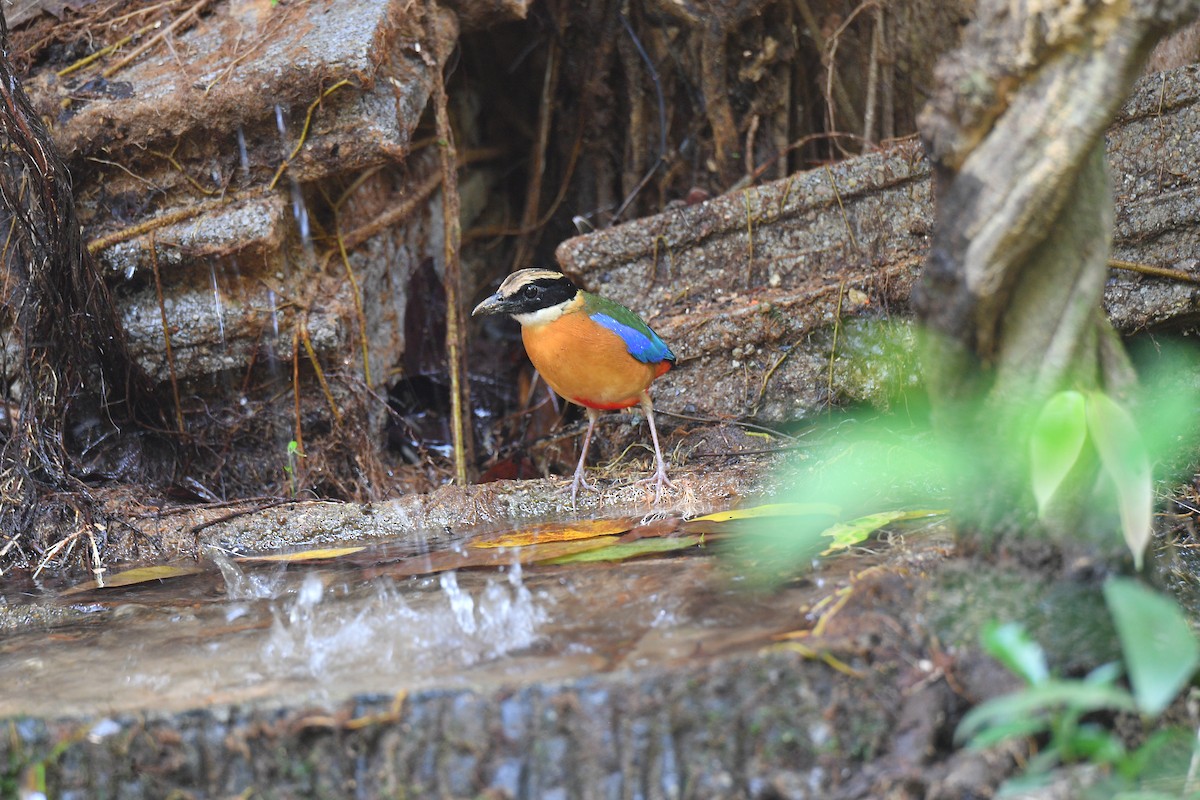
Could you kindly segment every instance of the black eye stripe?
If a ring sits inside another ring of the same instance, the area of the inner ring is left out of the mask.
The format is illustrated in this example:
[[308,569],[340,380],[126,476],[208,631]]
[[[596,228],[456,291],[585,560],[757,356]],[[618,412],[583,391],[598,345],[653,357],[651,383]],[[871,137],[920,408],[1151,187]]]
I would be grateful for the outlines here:
[[538,277],[504,289],[504,296],[510,301],[526,311],[547,308],[572,299],[579,290],[564,276],[553,277]]

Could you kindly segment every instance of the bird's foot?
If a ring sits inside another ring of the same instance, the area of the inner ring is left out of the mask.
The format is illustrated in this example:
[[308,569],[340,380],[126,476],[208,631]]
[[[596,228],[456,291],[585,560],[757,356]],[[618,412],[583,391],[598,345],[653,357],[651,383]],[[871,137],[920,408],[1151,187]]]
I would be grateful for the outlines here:
[[590,483],[586,480],[582,466],[575,471],[571,489],[571,502],[573,510],[576,506],[577,496],[581,487],[590,491],[594,491],[598,488],[594,483]]
[[647,478],[637,481],[634,485],[638,486],[645,485],[652,485],[655,489],[655,504],[662,502],[662,495],[664,487],[674,488],[673,482],[668,478],[665,465],[660,462],[654,474]]

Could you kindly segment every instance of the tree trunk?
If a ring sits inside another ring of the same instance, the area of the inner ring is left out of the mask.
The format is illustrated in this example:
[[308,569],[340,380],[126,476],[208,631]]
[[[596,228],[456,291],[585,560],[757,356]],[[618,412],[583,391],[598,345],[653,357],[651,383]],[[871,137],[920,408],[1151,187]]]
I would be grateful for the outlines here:
[[[936,92],[919,123],[934,164],[938,220],[926,270],[914,294],[914,305],[930,333],[924,356],[937,427],[952,441],[984,443],[972,453],[977,475],[967,477],[975,488],[989,486],[984,497],[970,490],[967,524],[981,531],[999,531],[1025,522],[1032,503],[1025,463],[1029,421],[1047,398],[1060,390],[1100,388],[1119,398],[1129,394],[1135,375],[1100,307],[1111,243],[1113,214],[1102,139],[1157,37],[1195,14],[1198,3],[1143,0],[1106,4],[1048,4],[983,0],[960,49],[938,64]],[[1005,459],[1013,466],[998,475],[996,465]]]

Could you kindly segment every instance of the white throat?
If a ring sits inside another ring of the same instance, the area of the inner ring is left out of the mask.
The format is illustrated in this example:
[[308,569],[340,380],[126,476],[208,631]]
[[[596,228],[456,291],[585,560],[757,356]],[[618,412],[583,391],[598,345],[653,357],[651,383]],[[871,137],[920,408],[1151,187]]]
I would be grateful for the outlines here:
[[555,321],[581,302],[581,299],[574,298],[549,307],[531,312],[511,315],[524,327],[539,327]]

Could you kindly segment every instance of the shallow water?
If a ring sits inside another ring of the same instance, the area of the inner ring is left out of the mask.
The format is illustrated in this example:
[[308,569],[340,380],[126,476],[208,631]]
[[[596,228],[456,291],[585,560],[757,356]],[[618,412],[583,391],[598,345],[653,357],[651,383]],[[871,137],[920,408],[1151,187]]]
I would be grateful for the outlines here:
[[516,548],[493,550],[495,565],[422,573],[472,550],[468,536],[442,552],[419,554],[405,543],[375,545],[346,557],[305,563],[245,564],[217,552],[201,573],[73,594],[46,592],[35,602],[76,610],[74,618],[56,624],[34,626],[0,639],[0,716],[100,714],[152,708],[177,710],[219,703],[333,701],[359,693],[542,682],[614,670],[665,667],[770,644],[772,635],[805,625],[801,609],[822,591],[819,579],[762,594],[740,589],[743,580],[709,547],[691,547],[676,554],[616,563],[545,565],[519,564]]

